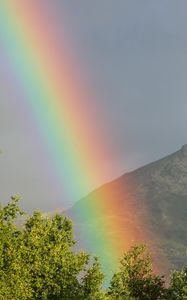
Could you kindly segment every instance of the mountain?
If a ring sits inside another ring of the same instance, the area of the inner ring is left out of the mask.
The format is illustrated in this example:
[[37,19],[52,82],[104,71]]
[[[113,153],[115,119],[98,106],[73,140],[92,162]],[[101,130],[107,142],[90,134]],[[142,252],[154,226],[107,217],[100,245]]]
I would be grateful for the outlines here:
[[[104,185],[76,203],[67,213],[75,221],[77,230],[76,234],[81,243],[84,243],[85,232],[90,228],[95,230],[102,227],[103,222],[110,218],[117,222],[121,221],[121,231],[133,233],[130,236],[131,242],[146,242],[153,252],[153,258],[162,266],[167,263],[168,269],[165,273],[172,268],[180,268],[187,264],[186,256],[187,244],[187,145],[184,145],[180,150],[164,158],[128,173],[113,181]],[[110,195],[110,199],[115,199],[116,204],[115,209],[102,211],[92,217],[83,213],[86,205],[99,201],[105,201],[107,207],[107,197],[102,195]],[[94,243],[90,243],[88,250],[95,251],[97,247],[94,248]],[[111,239],[115,239],[115,232],[107,232]],[[141,219],[141,224],[136,221]],[[124,203],[128,202],[127,207]]]

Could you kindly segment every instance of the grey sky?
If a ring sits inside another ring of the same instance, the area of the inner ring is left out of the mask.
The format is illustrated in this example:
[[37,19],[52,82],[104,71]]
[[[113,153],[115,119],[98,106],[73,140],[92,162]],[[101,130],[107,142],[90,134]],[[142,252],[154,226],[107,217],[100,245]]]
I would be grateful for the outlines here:
[[69,8],[77,34],[77,38],[82,52],[83,60],[87,60],[88,67],[92,70],[93,81],[97,90],[103,95],[99,98],[100,108],[106,116],[110,125],[111,136],[116,144],[116,157],[121,166],[125,166],[130,169],[155,159],[178,148],[182,144],[187,142],[186,135],[187,91],[187,54],[186,13],[187,5],[186,1],[149,1],[132,1],[107,1],[78,1],[75,6],[75,1],[70,0],[65,4]]
[[[76,54],[85,71],[89,76],[90,82],[97,96],[95,100],[98,104],[98,116],[105,119],[111,142],[115,146],[111,157],[107,157],[101,164],[110,166],[115,171],[102,181],[114,178],[125,172],[155,160],[178,149],[187,142],[186,128],[187,128],[187,21],[186,15],[187,7],[187,0],[112,0],[81,0],[77,1],[73,0],[63,1],[53,1],[54,8],[62,21],[58,21],[60,26],[65,23],[68,31],[72,32],[73,42],[76,47]],[[40,145],[36,143],[35,132],[20,117],[20,106],[16,110],[15,99],[1,94],[0,107],[0,147],[3,151],[0,157],[1,198],[6,200],[11,193],[18,192],[24,196],[24,206],[31,209],[38,207],[47,210],[52,209],[60,205],[59,196],[56,186],[50,186],[50,171],[46,168],[45,157],[41,160],[37,153]],[[5,81],[4,72],[0,72],[1,83]],[[0,61],[1,70],[4,62]]]

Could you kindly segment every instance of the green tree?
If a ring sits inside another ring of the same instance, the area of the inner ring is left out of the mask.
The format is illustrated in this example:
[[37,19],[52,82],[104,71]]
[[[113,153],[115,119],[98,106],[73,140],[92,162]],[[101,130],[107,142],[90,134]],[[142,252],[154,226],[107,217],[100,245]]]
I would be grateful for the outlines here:
[[6,206],[0,208],[0,299],[7,300],[30,300],[36,299],[47,300],[94,299],[102,299],[103,295],[101,289],[103,278],[98,260],[91,263],[89,255],[84,252],[75,252],[73,249],[74,243],[72,233],[72,224],[70,220],[59,214],[49,218],[45,217],[39,212],[35,212],[32,216],[28,218],[24,225],[20,227],[16,226],[15,222],[18,216],[22,213],[18,205],[19,197],[12,197],[12,201]]
[[0,300],[76,300],[183,300],[187,300],[187,268],[182,269],[182,271],[175,271],[171,273],[171,282],[169,288],[166,289],[163,277],[154,274],[152,268],[150,255],[148,253],[145,246],[133,246],[130,250],[125,253],[120,262],[119,271],[114,274],[108,289],[104,292],[102,288],[104,276],[101,270],[98,258],[91,258],[87,253],[79,251],[75,251],[71,221],[65,217],[59,214],[48,217],[43,215],[39,212],[34,212],[32,216],[26,218],[24,222],[20,223],[20,219],[23,213],[19,206],[19,196],[14,196],[8,204],[4,206],[0,206]]
[[149,255],[146,250],[146,247],[142,245],[138,246],[133,246],[129,251],[125,253],[120,263],[120,268],[118,272],[112,278],[108,292],[108,295],[112,295],[112,299],[125,299],[130,300],[134,299],[139,300],[152,300],[165,299],[166,291],[164,284],[163,278],[154,274],[152,270],[151,260]]
[[91,300],[95,299],[100,300],[105,299],[105,296],[103,290],[102,292],[102,287],[104,276],[101,272],[100,269],[100,264],[98,258],[94,258],[94,261],[92,265],[88,270],[86,274],[82,279],[82,297],[81,299],[87,300]]
[[187,268],[185,268],[180,271],[173,271],[171,275],[171,281],[168,295],[169,293],[168,299],[173,300],[187,300]]
[[[20,209],[18,205],[19,198],[17,196],[13,196],[11,201],[8,205],[4,207],[0,206],[0,299],[24,299],[23,293],[24,291],[26,299],[30,294],[30,290],[28,290],[28,281],[25,273],[25,269],[22,266],[20,259],[20,252],[18,246],[18,242],[21,232],[17,228],[14,223],[14,222],[18,215],[22,215],[22,211]],[[26,280],[22,280],[23,277]]]

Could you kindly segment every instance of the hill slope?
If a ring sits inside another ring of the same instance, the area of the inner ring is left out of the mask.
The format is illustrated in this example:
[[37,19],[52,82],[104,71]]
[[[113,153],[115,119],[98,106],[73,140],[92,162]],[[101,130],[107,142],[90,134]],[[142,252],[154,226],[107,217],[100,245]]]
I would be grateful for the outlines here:
[[[121,225],[121,230],[132,231],[130,243],[139,242],[147,242],[155,254],[155,260],[158,259],[161,266],[163,263],[163,257],[168,259],[169,264],[169,268],[179,268],[185,264],[187,265],[186,255],[187,243],[187,144],[178,151],[162,159],[126,174],[94,191],[85,198],[77,202],[67,213],[73,219],[76,224],[78,238],[84,240],[84,233],[88,227],[102,227],[102,223],[105,218],[113,218],[120,219]],[[108,210],[105,214],[102,213],[93,218],[89,217],[85,214],[81,213],[84,209],[86,203],[98,200],[103,201],[107,201],[106,197],[102,196],[108,191],[117,204],[116,209],[112,211]],[[124,212],[124,204],[128,198],[129,205],[128,209]],[[90,242],[89,249],[95,251],[97,247]],[[108,232],[111,238],[115,240],[115,232]],[[142,219],[141,228],[137,223],[137,219]]]

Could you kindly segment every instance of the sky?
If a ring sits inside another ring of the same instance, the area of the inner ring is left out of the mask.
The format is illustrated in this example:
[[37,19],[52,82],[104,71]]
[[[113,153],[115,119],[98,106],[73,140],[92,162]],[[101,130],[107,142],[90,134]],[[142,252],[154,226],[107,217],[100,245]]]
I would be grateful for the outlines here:
[[[96,0],[92,1],[84,0],[64,0],[45,1],[55,13],[59,27],[66,31],[74,48],[73,51],[94,93],[94,97],[97,118],[102,120],[109,138],[112,150],[109,156],[103,158],[99,163],[101,167],[107,166],[110,171],[107,176],[98,182],[98,186],[123,174],[178,150],[183,145],[187,143],[187,137],[186,133],[187,123],[187,22],[186,14],[187,8],[186,0],[175,1],[171,0]],[[0,180],[1,184],[0,195],[1,201],[7,201],[12,194],[19,193],[23,199],[23,207],[29,210],[39,208],[46,211],[54,209],[62,206],[61,195],[58,187],[52,184],[50,168],[47,155],[41,155],[42,151],[36,128],[29,127],[32,122],[25,123],[23,116],[25,112],[24,108],[16,104],[19,99],[13,99],[8,90],[3,92],[3,87],[7,79],[3,71],[5,67],[0,47],[0,148],[2,152],[0,156]],[[14,89],[13,82],[9,89]],[[71,199],[73,202],[79,199]]]

